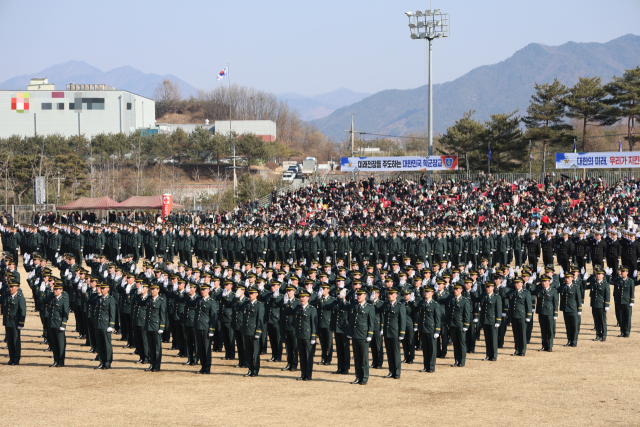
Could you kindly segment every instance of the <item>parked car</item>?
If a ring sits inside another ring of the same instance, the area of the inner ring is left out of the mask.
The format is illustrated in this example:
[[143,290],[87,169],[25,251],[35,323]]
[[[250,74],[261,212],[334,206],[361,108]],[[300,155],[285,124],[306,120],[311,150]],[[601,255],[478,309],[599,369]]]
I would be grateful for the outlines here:
[[283,175],[282,180],[285,181],[293,181],[295,176],[295,174],[294,173],[290,171],[286,171]]

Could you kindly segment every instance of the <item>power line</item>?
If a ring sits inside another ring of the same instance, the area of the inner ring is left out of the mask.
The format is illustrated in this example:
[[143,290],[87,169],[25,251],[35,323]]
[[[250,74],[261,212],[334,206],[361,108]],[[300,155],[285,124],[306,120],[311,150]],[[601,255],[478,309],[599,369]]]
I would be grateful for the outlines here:
[[415,139],[427,140],[429,139],[424,137],[404,136],[399,136],[380,134],[364,132],[354,132],[363,135],[369,135],[387,137],[392,138],[396,138]]

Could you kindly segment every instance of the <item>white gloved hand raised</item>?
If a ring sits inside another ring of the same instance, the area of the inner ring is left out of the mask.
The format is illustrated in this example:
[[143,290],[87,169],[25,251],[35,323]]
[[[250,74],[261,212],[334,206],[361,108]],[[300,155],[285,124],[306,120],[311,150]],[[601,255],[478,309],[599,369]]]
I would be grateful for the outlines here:
[[409,300],[410,302],[414,302],[415,300],[415,294],[413,292],[410,294],[410,298]]
[[283,300],[286,305],[289,301],[289,298],[288,294],[285,294]]

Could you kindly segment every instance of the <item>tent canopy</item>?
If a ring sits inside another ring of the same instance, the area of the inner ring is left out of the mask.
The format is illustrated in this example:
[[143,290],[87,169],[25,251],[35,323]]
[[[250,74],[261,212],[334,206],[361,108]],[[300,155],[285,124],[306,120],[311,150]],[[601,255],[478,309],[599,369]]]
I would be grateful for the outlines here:
[[119,204],[115,201],[110,198],[105,196],[100,198],[92,198],[82,197],[66,205],[60,206],[57,207],[57,210],[111,210],[116,209]]
[[[162,196],[133,196],[119,204],[113,209],[122,210],[132,210],[136,209],[143,210],[157,210],[162,209]],[[173,209],[183,209],[184,205],[173,203]]]

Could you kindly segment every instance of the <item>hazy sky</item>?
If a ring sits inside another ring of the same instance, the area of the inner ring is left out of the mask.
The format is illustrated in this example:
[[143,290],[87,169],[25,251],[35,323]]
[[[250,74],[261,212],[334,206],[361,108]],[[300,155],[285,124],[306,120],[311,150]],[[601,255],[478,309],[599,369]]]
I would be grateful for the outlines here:
[[[328,92],[343,87],[360,92],[413,88],[425,84],[425,42],[410,39],[406,11],[430,9],[429,1],[382,0],[264,1],[234,1],[200,0],[174,1],[110,0],[106,2],[64,0],[56,2],[36,0],[0,0],[0,81],[19,75],[32,73],[69,60],[81,60],[106,71],[126,64],[147,73],[174,74],[198,88],[210,89],[216,85],[215,75],[229,63],[232,82],[277,93],[294,92],[310,95]],[[568,42],[605,42],[629,33],[640,34],[640,0],[611,0],[607,2],[587,0],[487,0],[438,0],[431,5],[451,14],[451,37],[434,41],[434,83],[452,80],[478,66],[500,62],[531,42],[556,45]]]

